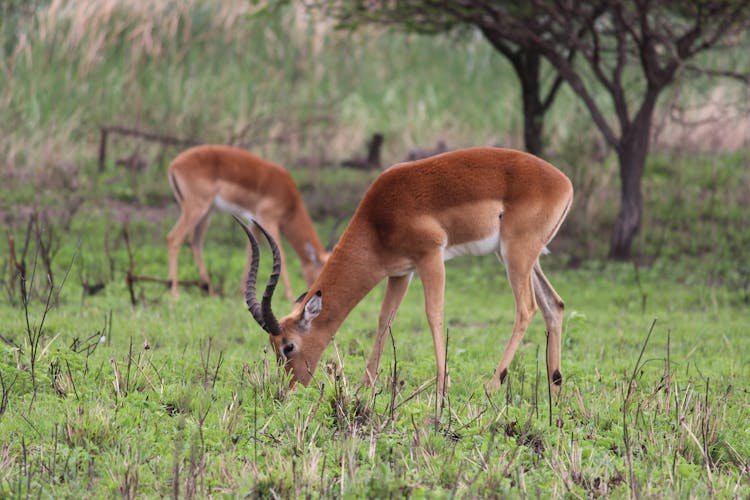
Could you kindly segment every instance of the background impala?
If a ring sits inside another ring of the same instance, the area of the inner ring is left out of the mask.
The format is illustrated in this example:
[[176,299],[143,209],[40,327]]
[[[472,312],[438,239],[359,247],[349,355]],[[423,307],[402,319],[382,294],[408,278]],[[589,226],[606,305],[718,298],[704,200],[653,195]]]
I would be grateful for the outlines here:
[[[169,272],[172,295],[178,295],[177,269],[180,245],[188,235],[193,257],[202,281],[209,292],[213,292],[203,258],[202,249],[211,212],[214,207],[246,218],[258,219],[277,241],[282,233],[301,259],[304,278],[309,286],[319,274],[328,254],[324,251],[298,189],[291,176],[283,167],[262,159],[238,148],[215,145],[203,145],[186,150],[175,158],[168,168],[169,182],[181,209],[180,217],[168,236]],[[294,299],[287,271],[283,250],[279,247],[281,276],[288,300]]]
[[477,148],[455,151],[422,160],[396,165],[379,176],[369,188],[321,274],[289,315],[278,322],[271,309],[271,299],[277,281],[280,258],[273,236],[261,228],[274,251],[274,269],[260,304],[256,299],[255,288],[258,266],[258,246],[251,229],[243,224],[253,249],[253,257],[246,287],[246,301],[253,316],[270,336],[270,341],[279,359],[292,374],[292,383],[308,384],[322,353],[349,312],[380,280],[388,279],[381,310],[376,339],[363,380],[370,385],[375,380],[387,330],[405,294],[414,272],[418,273],[423,283],[426,313],[434,344],[438,393],[444,395],[448,381],[443,333],[443,313],[445,282],[444,261],[459,255],[480,255],[494,253],[504,262],[516,303],[515,324],[503,356],[488,386],[491,390],[503,383],[509,366],[535,311],[541,309],[547,329],[548,376],[550,387],[556,391],[561,384],[560,357],[563,303],[543,273],[538,260],[539,256],[558,231],[572,203],[573,189],[570,180],[552,165],[532,155],[514,150],[490,148]]

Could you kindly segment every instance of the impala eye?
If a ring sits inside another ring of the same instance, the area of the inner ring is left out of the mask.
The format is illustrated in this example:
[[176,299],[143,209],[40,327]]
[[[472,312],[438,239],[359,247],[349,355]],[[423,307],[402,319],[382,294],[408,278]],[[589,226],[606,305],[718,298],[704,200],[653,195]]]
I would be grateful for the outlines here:
[[288,356],[293,352],[295,347],[294,344],[290,343],[285,345],[284,345],[282,350],[284,355],[284,356]]

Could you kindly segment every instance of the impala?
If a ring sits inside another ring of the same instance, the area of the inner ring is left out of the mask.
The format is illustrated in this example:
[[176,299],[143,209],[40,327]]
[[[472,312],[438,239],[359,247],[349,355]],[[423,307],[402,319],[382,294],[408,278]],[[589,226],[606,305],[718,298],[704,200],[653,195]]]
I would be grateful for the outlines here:
[[[167,238],[169,257],[169,276],[172,294],[176,296],[178,292],[177,274],[179,249],[185,238],[190,234],[190,247],[202,282],[209,293],[213,292],[202,254],[203,243],[211,212],[213,208],[261,221],[276,241],[282,233],[301,259],[304,278],[308,286],[316,279],[328,255],[321,244],[297,187],[290,175],[283,167],[257,157],[242,149],[227,146],[203,145],[186,150],[175,158],[168,168],[168,179],[181,209],[180,217]],[[283,250],[279,247],[281,275],[289,301],[294,299],[287,272]],[[248,258],[245,275],[248,271],[250,262]]]
[[543,273],[538,258],[559,229],[572,203],[573,189],[570,180],[552,165],[530,154],[512,150],[491,148],[476,148],[450,152],[425,159],[396,165],[382,173],[368,189],[320,275],[288,316],[278,321],[272,312],[271,301],[278,277],[279,255],[273,237],[261,228],[274,251],[274,268],[260,304],[255,294],[258,260],[257,243],[251,230],[241,222],[254,249],[246,289],[246,302],[254,318],[269,335],[271,344],[279,360],[291,374],[291,383],[308,384],[324,350],[347,315],[363,297],[383,279],[387,280],[375,342],[363,379],[366,385],[375,381],[387,331],[414,273],[418,273],[423,283],[426,313],[433,340],[436,361],[438,394],[444,396],[448,381],[443,333],[443,314],[445,279],[444,261],[459,255],[496,253],[505,266],[516,304],[513,330],[502,357],[487,387],[493,389],[499,387],[506,377],[509,366],[536,309],[541,309],[547,329],[548,378],[551,390],[557,393],[562,382],[560,367],[561,331],[564,304]]

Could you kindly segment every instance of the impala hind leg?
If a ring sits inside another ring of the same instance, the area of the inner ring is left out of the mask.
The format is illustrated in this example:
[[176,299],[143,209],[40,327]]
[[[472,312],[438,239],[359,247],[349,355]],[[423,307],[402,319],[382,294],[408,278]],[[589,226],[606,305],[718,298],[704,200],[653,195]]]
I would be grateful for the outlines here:
[[[531,276],[533,266],[541,250],[529,252],[529,248],[515,247],[508,245],[503,254],[508,276],[515,299],[516,312],[513,330],[500,362],[492,378],[487,386],[487,390],[495,390],[501,386],[507,375],[508,369],[537,308]],[[533,253],[533,257],[528,256]]]
[[190,245],[194,261],[199,273],[202,286],[210,296],[214,293],[211,285],[209,275],[207,271],[203,257],[203,246],[205,241],[205,237],[211,213],[209,209],[199,221],[193,230],[192,236],[190,240]]
[[542,312],[547,330],[547,367],[550,388],[557,394],[562,383],[561,366],[561,335],[564,307],[564,302],[556,292],[547,279],[537,261],[534,265],[532,279],[538,305]]
[[169,277],[172,295],[176,297],[178,294],[178,281],[177,276],[179,252],[181,246],[185,239],[210,210],[211,206],[210,202],[207,203],[187,205],[182,203],[180,217],[175,225],[168,235],[167,240],[169,263]]
[[405,295],[413,275],[413,273],[403,276],[392,276],[388,278],[385,292],[378,323],[378,328],[374,345],[372,351],[362,382],[365,385],[373,385],[377,377],[379,364],[384,348],[387,333],[395,314]]

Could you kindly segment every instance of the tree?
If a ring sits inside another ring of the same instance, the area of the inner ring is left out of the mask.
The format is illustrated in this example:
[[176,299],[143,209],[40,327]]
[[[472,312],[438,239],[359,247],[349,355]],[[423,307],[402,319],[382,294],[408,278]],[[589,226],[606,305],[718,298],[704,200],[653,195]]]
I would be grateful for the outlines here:
[[[397,2],[358,0],[342,0],[335,2],[323,2],[318,6],[338,20],[343,27],[354,28],[364,24],[377,24],[397,27],[406,31],[424,34],[435,34],[447,32],[466,26],[476,26],[440,2],[417,0],[401,0]],[[511,63],[520,84],[523,108],[524,128],[524,144],[527,151],[538,155],[542,153],[543,146],[544,116],[552,105],[563,80],[558,74],[553,75],[552,84],[544,85],[542,67],[543,59],[537,51],[500,36],[496,31],[480,28],[487,41]],[[575,52],[571,50],[566,57],[571,61]],[[515,8],[508,2],[510,9]]]
[[[610,242],[610,257],[624,259],[629,257],[633,240],[641,224],[643,205],[641,182],[650,145],[652,119],[659,95],[684,71],[692,68],[686,64],[700,53],[721,47],[722,42],[741,35],[749,26],[750,4],[736,0],[688,0],[684,1],[628,0],[603,0],[592,2],[552,2],[532,0],[533,8],[544,15],[523,19],[487,2],[485,14],[474,18],[477,23],[502,31],[503,36],[536,50],[549,61],[583,101],[595,123],[618,157],[621,186],[621,207],[614,225]],[[582,76],[582,71],[563,56],[573,47],[580,54],[587,68],[609,95],[613,104],[617,126],[613,127]],[[735,74],[727,69],[721,72],[747,80],[747,75]]]
[[[547,60],[582,101],[606,141],[617,153],[621,185],[621,206],[612,231],[609,254],[612,259],[629,259],[633,241],[641,225],[643,202],[641,184],[650,143],[652,119],[660,94],[682,74],[699,70],[698,65],[688,63],[701,54],[742,42],[750,23],[750,3],[740,0],[595,0],[584,2],[573,0],[530,0],[522,7],[510,6],[510,2],[483,0],[425,0],[413,3],[422,5],[421,16],[428,19],[438,10],[446,19],[475,26],[488,38],[512,44]],[[614,110],[614,119],[608,119],[605,104],[597,100],[587,75],[591,75],[607,94]],[[737,73],[731,68],[712,68],[703,74],[735,77],[745,82],[750,81],[749,73]],[[373,0],[362,3],[366,12],[371,10],[384,2]],[[580,54],[583,65],[574,61],[570,54]],[[421,22],[417,17],[410,22]]]
[[[552,83],[545,93],[542,88],[541,68],[543,59],[538,52],[506,40],[497,32],[489,30],[482,30],[485,37],[493,46],[496,50],[503,54],[513,67],[520,83],[522,99],[524,124],[524,142],[526,150],[533,154],[538,155],[542,154],[543,144],[544,116],[551,106],[563,80],[560,75],[556,74]],[[572,49],[568,54],[567,59],[572,60],[575,53]]]

